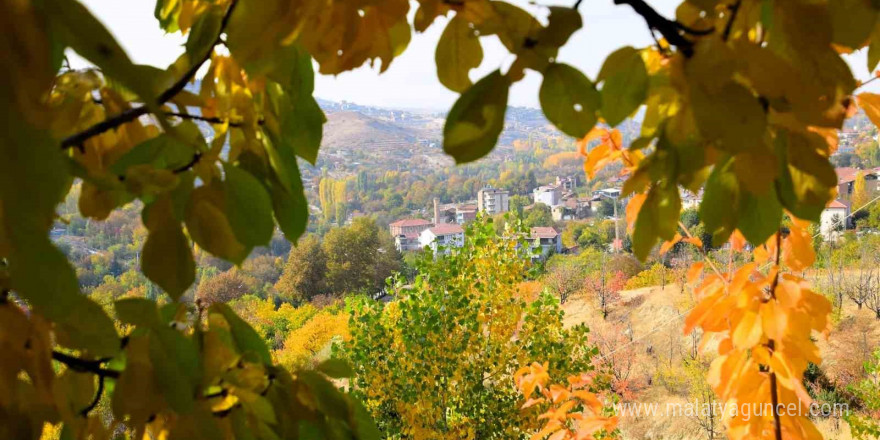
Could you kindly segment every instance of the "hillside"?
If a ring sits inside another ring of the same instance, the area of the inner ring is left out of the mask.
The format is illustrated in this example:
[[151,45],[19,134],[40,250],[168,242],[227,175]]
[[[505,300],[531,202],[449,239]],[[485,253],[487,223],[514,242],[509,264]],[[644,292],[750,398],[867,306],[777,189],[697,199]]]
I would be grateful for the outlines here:
[[[603,320],[591,296],[576,296],[564,304],[566,327],[584,323],[591,329],[591,342],[598,345],[601,355],[597,364],[614,372],[615,379],[623,390],[623,401],[647,405],[659,404],[659,411],[664,411],[667,403],[675,404],[695,401],[695,386],[684,364],[691,359],[700,341],[698,334],[684,335],[682,331],[683,320],[692,305],[691,292],[675,284],[668,284],[663,288],[657,286],[619,292],[621,297],[612,306],[607,320]],[[817,335],[822,358],[822,370],[831,383],[842,389],[860,375],[862,364],[880,344],[880,321],[876,320],[868,310],[860,310],[848,302],[827,337]],[[708,435],[696,417],[668,417],[664,415],[622,415],[621,427],[624,439],[704,439]],[[817,425],[827,438],[850,439],[849,426],[840,419],[831,418],[817,421]],[[707,362],[711,359],[700,357]]]
[[355,111],[341,111],[326,114],[328,120],[324,127],[324,135],[322,140],[321,151],[332,151],[344,148],[400,147],[407,147],[428,136],[439,138],[439,131],[418,128],[412,124],[408,126],[393,121],[383,120]]

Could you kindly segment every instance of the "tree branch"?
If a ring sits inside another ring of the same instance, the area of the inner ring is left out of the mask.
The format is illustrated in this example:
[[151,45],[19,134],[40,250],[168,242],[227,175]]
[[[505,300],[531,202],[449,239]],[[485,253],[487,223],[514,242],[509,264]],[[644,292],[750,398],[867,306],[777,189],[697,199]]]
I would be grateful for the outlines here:
[[739,10],[741,5],[741,0],[737,0],[734,4],[729,5],[728,8],[730,12],[730,17],[725,27],[722,37],[723,41],[727,41],[730,35],[732,28],[732,26],[736,19]]
[[77,372],[92,373],[100,377],[108,377],[116,379],[120,376],[121,372],[116,370],[104,369],[101,365],[109,360],[105,359],[89,360],[75,357],[53,350],[52,355],[53,360],[64,364],[69,368]]
[[678,48],[685,56],[689,56],[693,54],[693,42],[684,37],[680,32],[690,33],[696,35],[700,35],[704,32],[711,33],[711,31],[699,31],[688,28],[675,21],[667,19],[661,15],[643,0],[614,0],[615,5],[627,4],[637,13],[642,16],[650,28],[656,30],[666,39],[669,44]]
[[80,416],[87,417],[89,413],[97,406],[101,399],[104,390],[105,380],[105,376],[99,375],[98,387],[94,398],[92,402],[87,407],[80,411]]
[[[148,110],[146,106],[142,105],[138,107],[133,107],[93,125],[85,130],[65,138],[61,144],[62,149],[81,146],[84,142],[90,138],[132,121],[143,115],[147,114]],[[221,25],[214,43],[201,59],[192,65],[188,71],[170,87],[158,96],[156,102],[159,106],[170,100],[184,89],[187,83],[192,80],[196,73],[209,58],[213,52],[213,47],[220,43],[222,36],[237,2],[233,0],[228,7],[222,20]]]
[[197,152],[193,156],[193,158],[188,163],[173,170],[172,171],[173,174],[179,174],[188,171],[200,161],[203,153]]
[[[771,399],[772,408],[773,412],[775,440],[782,440],[781,424],[779,410],[779,401],[777,385],[777,377],[775,372],[771,371],[770,375]],[[776,298],[775,292],[778,286],[779,278],[779,271],[781,267],[780,258],[781,260],[782,234],[782,230],[776,231],[776,255],[775,262],[777,269],[771,285],[770,293],[770,297],[765,303]],[[771,355],[775,349],[775,341],[771,339],[768,342],[767,346],[770,351]],[[736,17],[731,17],[731,20]]]

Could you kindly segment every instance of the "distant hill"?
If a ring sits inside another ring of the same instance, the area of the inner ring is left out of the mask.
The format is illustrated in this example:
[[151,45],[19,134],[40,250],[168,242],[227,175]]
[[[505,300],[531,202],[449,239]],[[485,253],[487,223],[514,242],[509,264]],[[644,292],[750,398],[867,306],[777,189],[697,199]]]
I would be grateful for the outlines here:
[[326,114],[328,120],[324,127],[324,135],[322,141],[322,148],[330,151],[342,148],[385,147],[410,147],[424,137],[428,131],[427,127],[416,127],[374,117],[355,111],[341,111]]

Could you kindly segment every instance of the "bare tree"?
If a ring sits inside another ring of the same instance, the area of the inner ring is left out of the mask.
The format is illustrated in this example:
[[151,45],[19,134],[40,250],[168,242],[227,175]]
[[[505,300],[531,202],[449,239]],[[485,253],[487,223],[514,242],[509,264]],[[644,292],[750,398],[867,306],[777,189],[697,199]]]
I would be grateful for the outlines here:
[[583,290],[585,286],[583,272],[573,259],[566,259],[552,266],[545,277],[545,285],[558,297],[561,304],[563,304],[573,295]]
[[843,286],[846,297],[853,301],[860,310],[868,303],[870,298],[879,294],[880,282],[878,279],[877,259],[866,244],[860,247],[860,254],[857,268],[851,270],[847,273],[843,273],[844,269],[842,268],[838,271],[839,277],[836,283]]
[[844,298],[847,294],[847,289],[844,283],[844,265],[842,259],[834,259],[833,242],[828,242],[831,243],[828,262],[827,275],[828,292],[833,296],[835,303],[834,305],[838,308],[838,314],[841,314]]
[[603,251],[601,255],[601,261],[598,270],[594,273],[588,276],[586,280],[586,289],[593,294],[597,301],[600,310],[604,319],[608,318],[610,304],[619,298],[619,292],[623,287],[625,283],[625,277],[623,273],[619,271],[612,274],[608,269],[606,255]]

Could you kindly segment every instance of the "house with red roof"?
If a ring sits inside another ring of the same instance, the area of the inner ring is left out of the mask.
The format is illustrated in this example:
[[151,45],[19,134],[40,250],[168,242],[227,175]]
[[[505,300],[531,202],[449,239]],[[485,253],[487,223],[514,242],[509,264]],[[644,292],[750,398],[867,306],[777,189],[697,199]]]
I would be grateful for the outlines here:
[[880,180],[878,180],[878,172],[874,169],[870,169],[862,170],[858,168],[848,167],[840,167],[835,169],[838,180],[838,197],[842,200],[851,200],[852,195],[855,187],[855,182],[861,172],[865,176],[866,190],[868,194],[872,195],[880,189]]
[[395,241],[395,245],[399,251],[403,252],[405,251],[420,250],[422,247],[419,242],[419,237],[422,232],[434,225],[431,221],[420,219],[404,219],[393,222],[389,226],[390,232]]
[[561,235],[559,231],[552,227],[532,227],[529,236],[526,240],[530,242],[533,248],[541,247],[541,256],[546,257],[554,253],[562,253],[562,246]]

